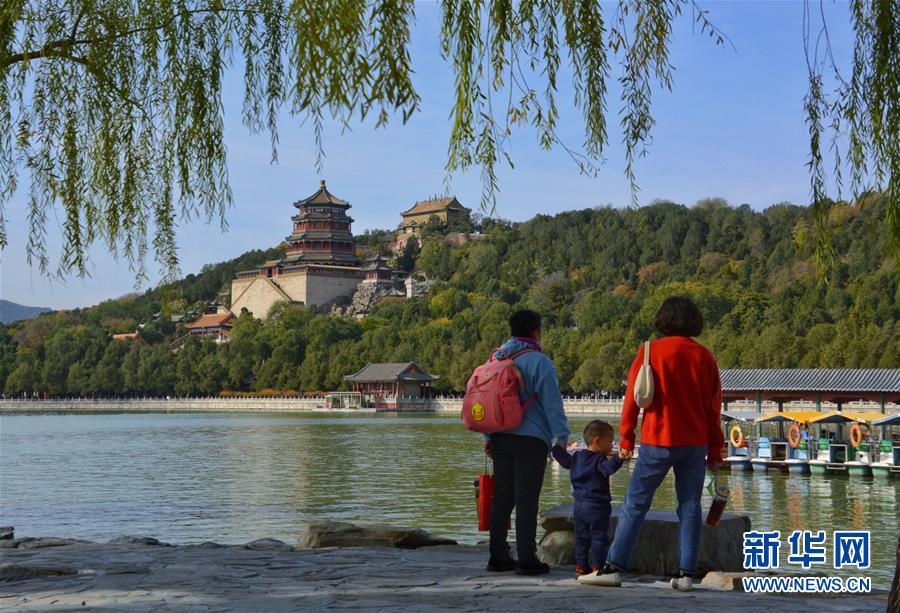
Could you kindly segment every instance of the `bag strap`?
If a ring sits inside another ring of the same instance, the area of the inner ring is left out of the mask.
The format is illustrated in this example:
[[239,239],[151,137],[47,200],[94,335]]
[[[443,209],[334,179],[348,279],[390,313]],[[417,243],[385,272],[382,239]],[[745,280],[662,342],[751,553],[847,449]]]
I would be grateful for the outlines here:
[[495,353],[501,353],[505,356],[499,359],[507,360],[512,360],[521,355],[525,353],[534,352],[540,352],[534,348],[526,348],[511,354],[500,346],[491,351],[490,357],[490,361],[494,361],[499,358],[495,358]]
[[644,346],[644,351],[643,366],[649,366],[650,350],[650,341],[645,341]]
[[508,359],[514,359],[518,357],[523,354],[531,352],[538,352],[538,350],[534,348],[525,348],[511,355],[507,354],[509,356]]

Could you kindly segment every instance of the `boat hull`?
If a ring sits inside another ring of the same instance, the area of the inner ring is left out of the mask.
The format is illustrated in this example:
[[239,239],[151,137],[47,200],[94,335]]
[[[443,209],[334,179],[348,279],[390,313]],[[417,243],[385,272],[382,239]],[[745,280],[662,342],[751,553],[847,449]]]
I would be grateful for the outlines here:
[[890,479],[900,474],[900,466],[896,466],[885,462],[872,463],[871,467],[872,475],[877,478]]
[[810,471],[808,461],[806,460],[791,459],[786,461],[787,469],[790,474],[808,474]]
[[767,468],[767,460],[759,460],[755,459],[751,460],[751,464],[753,472],[765,472]]
[[847,462],[845,464],[848,474],[852,476],[871,476],[872,472],[871,465],[866,463],[858,462]]
[[822,475],[827,474],[826,462],[815,460],[810,460],[807,464],[809,470],[811,474],[818,475]]
[[752,468],[750,459],[745,456],[730,456],[724,459],[724,465],[728,467],[733,471],[750,471]]

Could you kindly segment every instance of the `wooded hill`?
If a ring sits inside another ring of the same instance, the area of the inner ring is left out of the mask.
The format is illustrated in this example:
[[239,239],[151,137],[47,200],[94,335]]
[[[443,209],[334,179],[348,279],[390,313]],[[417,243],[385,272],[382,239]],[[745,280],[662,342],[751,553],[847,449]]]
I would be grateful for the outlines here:
[[[437,389],[461,391],[472,369],[507,336],[506,319],[515,307],[528,306],[545,315],[544,347],[556,363],[562,388],[571,391],[618,390],[639,343],[653,335],[652,318],[660,302],[669,295],[686,293],[698,301],[708,324],[700,340],[714,351],[721,367],[900,367],[900,288],[897,263],[891,258],[883,228],[884,203],[876,193],[856,206],[833,204],[828,220],[835,251],[834,266],[823,281],[816,272],[813,217],[809,208],[780,203],[761,212],[709,198],[690,207],[662,201],[637,209],[598,208],[536,217],[522,224],[487,219],[479,223],[487,239],[453,247],[433,233],[415,258],[415,272],[437,281],[423,299],[382,301],[364,320],[328,317],[294,305],[277,305],[265,324],[245,314],[235,321],[231,342],[221,346],[193,341],[174,354],[168,345],[180,332],[168,315],[197,309],[215,297],[235,272],[276,255],[277,250],[251,252],[236,260],[208,267],[176,283],[81,310],[56,313],[0,327],[0,386],[6,394],[47,391],[50,395],[215,394],[225,390],[291,389],[305,391],[343,388],[343,377],[370,362],[416,361],[440,377]],[[110,341],[113,332],[133,331],[139,323],[149,344]],[[378,249],[378,233],[369,233],[367,247]]]

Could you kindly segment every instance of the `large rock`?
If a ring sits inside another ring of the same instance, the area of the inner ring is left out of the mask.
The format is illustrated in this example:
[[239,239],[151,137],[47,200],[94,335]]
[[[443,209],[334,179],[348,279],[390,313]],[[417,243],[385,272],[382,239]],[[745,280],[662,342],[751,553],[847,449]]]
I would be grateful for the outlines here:
[[34,549],[69,546],[79,544],[89,543],[89,541],[78,539],[66,539],[51,537],[45,537],[43,538],[33,538],[15,539],[9,542],[14,543],[18,541],[17,549]]
[[280,540],[272,538],[260,538],[245,544],[246,549],[265,551],[292,551],[294,547]]
[[75,575],[79,574],[78,569],[57,567],[31,566],[15,564],[0,564],[0,582],[15,581],[45,577],[56,576]]
[[297,548],[352,547],[391,547],[413,549],[426,546],[447,545],[455,545],[457,541],[436,537],[421,529],[375,525],[356,525],[344,522],[322,522],[309,525],[301,536]]
[[[647,515],[633,553],[629,569],[642,574],[669,575],[677,573],[679,549],[679,527],[677,517],[673,511],[651,509]],[[703,525],[697,573],[713,571],[743,572],[743,533],[751,529],[750,517],[725,514],[717,527]],[[573,503],[565,503],[542,512],[540,522],[549,535],[558,531],[574,531],[572,515]],[[614,536],[621,509],[621,505],[614,505],[610,522],[610,535]],[[548,553],[548,557],[562,557],[562,553]]]
[[552,566],[570,566],[575,564],[574,540],[574,531],[570,530],[558,530],[546,533],[540,542],[537,548],[537,555],[540,560]]
[[358,318],[367,315],[383,299],[395,296],[406,296],[402,286],[386,283],[359,283],[352,297],[348,299],[332,303],[330,307],[330,314],[336,316],[349,316]]

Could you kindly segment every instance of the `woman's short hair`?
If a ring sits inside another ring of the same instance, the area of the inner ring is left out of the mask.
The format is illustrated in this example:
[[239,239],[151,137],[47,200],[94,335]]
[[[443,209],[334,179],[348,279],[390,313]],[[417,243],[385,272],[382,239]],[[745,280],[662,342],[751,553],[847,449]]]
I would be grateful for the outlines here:
[[689,298],[685,296],[674,296],[666,299],[657,312],[654,324],[656,329],[665,336],[681,336],[694,337],[699,336],[702,332],[704,324],[703,316],[696,304]]
[[541,317],[537,312],[522,309],[516,312],[509,318],[510,331],[512,336],[523,337],[529,337],[537,330],[541,330]]

